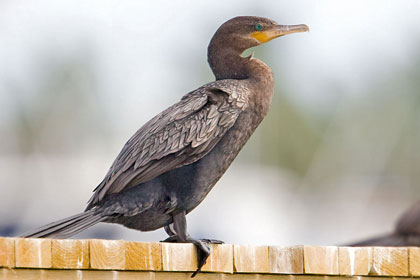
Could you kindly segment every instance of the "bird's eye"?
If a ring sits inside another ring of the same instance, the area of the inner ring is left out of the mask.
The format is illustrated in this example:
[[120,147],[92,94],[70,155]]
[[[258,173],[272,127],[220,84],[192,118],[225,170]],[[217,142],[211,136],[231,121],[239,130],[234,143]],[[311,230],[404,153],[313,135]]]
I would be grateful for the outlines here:
[[256,23],[258,24],[255,24],[255,30],[260,31],[264,28],[263,27],[260,23]]

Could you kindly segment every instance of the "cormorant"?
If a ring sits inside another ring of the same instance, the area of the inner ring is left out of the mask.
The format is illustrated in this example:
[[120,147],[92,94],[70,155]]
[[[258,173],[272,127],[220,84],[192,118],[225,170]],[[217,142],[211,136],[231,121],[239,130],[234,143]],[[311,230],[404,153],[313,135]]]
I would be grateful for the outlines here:
[[186,215],[201,202],[224,173],[267,113],[270,105],[274,87],[273,74],[269,67],[261,61],[252,57],[240,56],[246,49],[263,44],[275,38],[291,33],[308,31],[307,25],[279,25],[273,21],[262,17],[240,16],[229,20],[220,26],[214,35],[208,47],[208,62],[215,76],[216,80],[184,95],[179,102],[171,106],[153,118],[140,128],[128,141],[113,163],[102,182],[97,186],[84,212],[47,225],[23,236],[28,237],[67,238],[99,222],[115,223],[142,231],[151,231],[164,227],[169,236],[165,241],[171,242],[194,243],[198,250],[198,272],[204,264],[210,252],[205,242],[218,242],[213,240],[194,240],[187,232]]
[[394,232],[387,234],[370,238],[365,240],[359,241],[349,245],[350,246],[414,246],[420,246],[420,201],[419,201],[406,210],[400,217],[397,221],[395,227]]

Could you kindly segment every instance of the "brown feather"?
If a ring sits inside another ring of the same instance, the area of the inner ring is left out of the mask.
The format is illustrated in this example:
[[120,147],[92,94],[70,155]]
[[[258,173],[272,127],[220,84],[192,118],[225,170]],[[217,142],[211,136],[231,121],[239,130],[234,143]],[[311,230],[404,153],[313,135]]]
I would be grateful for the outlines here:
[[125,145],[102,182],[97,187],[94,194],[89,202],[88,209],[103,199],[106,195],[118,192],[125,188],[145,182],[173,169],[185,165],[193,163],[207,154],[218,142],[228,129],[232,127],[242,109],[235,105],[238,98],[247,99],[247,90],[242,91],[240,97],[235,89],[238,82],[232,79],[229,83],[222,81],[213,82],[185,95],[180,101],[162,112],[144,125],[136,133]]

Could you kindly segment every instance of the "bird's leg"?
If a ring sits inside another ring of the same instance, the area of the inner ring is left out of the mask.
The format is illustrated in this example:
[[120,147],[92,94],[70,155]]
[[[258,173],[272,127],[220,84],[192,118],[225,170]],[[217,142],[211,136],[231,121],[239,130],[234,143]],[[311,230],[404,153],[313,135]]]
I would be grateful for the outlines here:
[[210,250],[205,243],[205,241],[201,240],[194,239],[190,237],[187,231],[186,213],[183,211],[173,216],[173,230],[168,226],[165,227],[165,231],[170,235],[164,242],[192,243],[197,247],[197,252],[198,266],[197,270],[193,273],[191,277],[193,277],[200,271],[202,267],[206,262],[207,259],[210,254]]
[[165,232],[170,236],[161,242],[177,242],[177,238],[176,234],[170,226],[174,224],[171,224],[164,227]]
[[166,233],[170,236],[172,236],[176,235],[176,234],[171,227],[171,225],[172,225],[174,224],[170,224],[166,226],[165,225],[164,229]]

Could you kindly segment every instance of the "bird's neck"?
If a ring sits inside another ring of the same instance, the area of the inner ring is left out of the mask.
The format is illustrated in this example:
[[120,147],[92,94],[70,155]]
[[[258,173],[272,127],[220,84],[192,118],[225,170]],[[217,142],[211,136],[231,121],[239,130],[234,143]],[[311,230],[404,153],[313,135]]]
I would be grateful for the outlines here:
[[228,79],[257,79],[271,75],[271,71],[264,63],[259,60],[241,56],[242,51],[238,50],[213,47],[211,44],[208,49],[208,61],[211,68],[217,80]]

